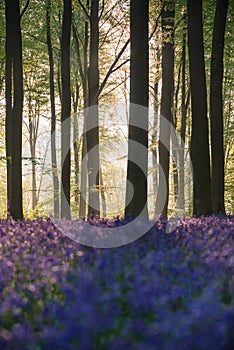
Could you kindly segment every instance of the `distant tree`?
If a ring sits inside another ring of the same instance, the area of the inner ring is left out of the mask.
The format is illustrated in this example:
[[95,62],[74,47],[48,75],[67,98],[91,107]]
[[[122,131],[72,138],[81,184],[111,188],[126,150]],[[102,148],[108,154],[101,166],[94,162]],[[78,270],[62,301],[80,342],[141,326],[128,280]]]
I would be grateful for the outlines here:
[[[149,53],[148,42],[148,20],[149,4],[148,0],[139,0],[135,1],[131,0],[130,3],[130,104],[129,127],[128,136],[129,140],[128,153],[127,176],[126,201],[125,214],[134,217],[141,215],[148,218],[147,197],[147,182],[148,160],[148,113],[147,109],[148,105]],[[142,145],[142,151],[140,155],[138,151],[130,141],[134,141]],[[131,184],[133,187],[133,196],[131,199]],[[141,162],[141,167],[136,163],[139,158]],[[145,107],[144,109],[137,106],[138,105]]]
[[[165,118],[170,124],[172,121],[173,95],[174,85],[174,26],[175,4],[174,0],[163,0],[162,21],[162,34],[163,38],[162,45],[162,94],[161,99],[160,122],[160,138],[159,145],[159,163],[162,169],[159,173],[159,187],[156,202],[156,213],[160,213],[164,216],[167,216],[169,192],[169,165],[170,143],[170,129],[166,126],[162,119]],[[165,194],[161,192],[165,190],[163,184],[165,180],[166,184],[166,198],[162,209],[161,210],[162,203],[162,199]]]
[[202,0],[188,0],[187,3],[188,25],[188,38],[189,60],[191,92],[192,112],[192,123],[191,146],[191,158],[193,169],[193,185],[194,207],[194,215],[198,216],[205,215],[209,215],[211,212],[211,190],[210,167],[209,142],[208,135],[207,102],[206,80],[205,71],[204,51],[203,40],[202,9]]
[[22,56],[22,43],[20,18],[21,20],[19,0],[5,0],[6,32],[6,43],[5,41],[6,57],[5,73],[6,83],[6,145],[7,167],[7,197],[9,213],[16,219],[23,218],[22,195],[22,122],[23,100],[23,79]]
[[[98,215],[100,211],[100,195],[103,200],[103,187],[100,183],[102,179],[99,166],[99,148],[98,146],[100,134],[99,127],[92,129],[86,134],[85,130],[90,128],[89,124],[98,125],[99,120],[98,109],[99,98],[103,98],[102,93],[108,82],[110,76],[125,64],[129,60],[127,59],[117,65],[129,43],[129,38],[119,50],[121,38],[118,38],[116,46],[116,54],[112,63],[106,65],[105,57],[101,56],[100,52],[109,40],[109,36],[113,35],[112,31],[116,34],[116,27],[121,26],[118,18],[116,19],[112,13],[119,3],[121,9],[121,4],[117,1],[114,6],[109,8],[109,4],[102,2],[100,7],[100,0],[97,5],[96,1],[86,0],[85,5],[82,1],[78,0],[80,7],[83,11],[84,19],[79,17],[79,22],[73,21],[73,34],[78,67],[81,80],[84,112],[84,131],[82,139],[82,153],[80,185],[80,200],[79,213],[80,217],[86,217],[86,202],[90,203],[88,210],[89,215],[93,213]],[[89,170],[87,171],[86,157],[87,153],[87,136],[89,139],[89,147],[93,149],[93,158],[89,151]],[[102,59],[102,71],[106,71],[100,82],[99,76],[99,55]],[[109,21],[112,24],[111,31],[105,32],[104,27],[104,23],[109,25]],[[86,201],[86,188],[89,187],[89,199]],[[91,107],[89,116],[85,109]],[[89,185],[86,187],[87,181],[88,176]],[[100,34],[100,26],[103,32]],[[121,27],[121,35],[124,33]]]
[[56,127],[56,116],[55,101],[54,66],[54,60],[52,44],[51,39],[51,30],[50,26],[51,10],[51,0],[47,0],[46,13],[46,29],[47,47],[49,59],[49,64],[50,86],[50,92],[51,114],[51,155],[52,167],[53,187],[53,191],[54,213],[55,217],[59,217],[59,182],[57,168],[56,145],[56,139],[55,135]]
[[177,208],[183,210],[184,210],[185,206],[185,169],[184,164],[186,135],[186,123],[187,111],[190,98],[190,87],[187,96],[187,101],[186,98],[186,63],[187,59],[186,55],[187,35],[187,15],[186,10],[183,15],[183,25],[182,44],[182,48],[181,65],[182,63],[181,72],[181,123],[180,136],[181,138],[179,162],[180,163],[179,176],[179,188]]
[[211,148],[212,170],[212,209],[213,213],[225,212],[224,199],[224,150],[223,127],[223,67],[224,42],[226,18],[227,18],[228,0],[216,0],[216,9],[213,32],[213,34],[210,74],[210,107],[211,129]]
[[70,124],[71,102],[70,75],[70,42],[71,30],[72,8],[71,0],[64,0],[63,3],[64,8],[63,13],[62,29],[61,46],[61,77],[62,97],[61,126],[61,168],[62,172],[61,181],[61,217],[66,217],[68,220],[71,216],[70,211],[70,162],[71,164],[70,155]]

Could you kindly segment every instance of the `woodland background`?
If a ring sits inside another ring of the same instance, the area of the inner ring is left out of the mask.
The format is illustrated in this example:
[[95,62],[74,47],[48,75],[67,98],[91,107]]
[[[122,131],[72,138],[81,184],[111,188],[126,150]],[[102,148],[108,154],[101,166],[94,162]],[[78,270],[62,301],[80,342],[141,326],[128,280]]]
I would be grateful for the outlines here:
[[[15,217],[55,214],[70,217],[70,209],[63,208],[62,185],[73,215],[84,217],[93,213],[103,216],[112,216],[128,214],[137,215],[140,210],[136,203],[146,203],[148,194],[149,211],[151,216],[158,210],[156,200],[160,182],[158,163],[162,165],[167,182],[168,196],[162,213],[171,215],[176,207],[184,211],[190,216],[222,212],[233,213],[233,198],[234,194],[233,173],[233,15],[233,2],[205,0],[196,3],[181,1],[149,1],[149,12],[146,2],[133,2],[131,17],[129,1],[39,1],[0,1],[0,94],[1,98],[0,115],[0,149],[1,153],[0,168],[0,209],[2,218],[7,215],[7,209]],[[155,112],[149,123],[149,133],[137,135],[137,131],[124,128],[118,120],[107,121],[100,112],[98,123],[99,127],[81,137],[92,118],[98,118],[98,107],[90,118],[83,113],[84,109],[93,105],[121,103],[126,106],[126,118],[132,118],[126,104],[130,102],[148,106]],[[148,190],[144,177],[134,187],[144,189],[134,197],[131,206],[124,209],[126,176],[130,179],[135,171],[127,161],[127,155],[116,152],[122,149],[129,136],[148,147],[148,158],[152,153],[155,159],[148,164],[149,183]],[[190,151],[194,174],[194,183],[192,188],[192,178],[182,164],[176,164],[172,148],[170,154],[157,142],[160,134],[160,114],[172,123],[185,144],[182,160]],[[105,146],[86,164],[82,158],[93,146],[105,142]],[[70,131],[61,129],[61,124],[72,114]],[[71,143],[71,154],[67,157],[62,153],[67,141]],[[97,179],[89,169],[100,168]],[[97,210],[88,205],[91,200],[97,201]],[[193,192],[193,200],[186,203],[186,198]]]

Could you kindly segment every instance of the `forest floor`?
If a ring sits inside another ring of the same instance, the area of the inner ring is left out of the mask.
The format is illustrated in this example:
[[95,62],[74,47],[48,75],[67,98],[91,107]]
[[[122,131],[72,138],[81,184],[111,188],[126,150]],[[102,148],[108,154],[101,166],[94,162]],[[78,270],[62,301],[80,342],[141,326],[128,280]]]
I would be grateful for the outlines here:
[[4,350],[60,349],[83,350],[132,350],[163,350],[184,349],[189,350],[210,349],[231,350],[234,346],[234,216],[210,217],[184,219],[172,233],[166,233],[166,221],[162,219],[156,222],[152,228],[143,238],[122,247],[109,249],[98,249],[83,246],[71,240],[56,230],[50,219],[41,219],[16,221],[12,220],[0,220],[0,348]]

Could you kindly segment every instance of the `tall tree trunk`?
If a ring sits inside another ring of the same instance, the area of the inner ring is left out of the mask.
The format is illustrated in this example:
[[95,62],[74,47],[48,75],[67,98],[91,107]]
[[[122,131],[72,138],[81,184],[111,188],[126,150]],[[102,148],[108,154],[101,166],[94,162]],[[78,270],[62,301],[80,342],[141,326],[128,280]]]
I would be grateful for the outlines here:
[[78,139],[79,135],[78,114],[77,112],[78,110],[79,90],[78,82],[76,81],[75,87],[75,91],[72,95],[73,103],[73,111],[74,115],[73,122],[73,141],[74,161],[74,168],[75,175],[74,179],[75,185],[75,192],[74,197],[76,206],[78,209],[79,197],[79,168],[80,170],[79,163],[79,143]]
[[89,109],[87,114],[86,121],[87,130],[86,135],[87,144],[88,162],[89,197],[88,202],[88,215],[100,215],[99,183],[99,129],[98,124],[99,120],[98,115],[98,101],[99,79],[98,54],[99,42],[99,20],[98,15],[99,11],[99,0],[91,0],[90,17],[90,50],[88,74],[88,105]]
[[184,177],[184,165],[185,159],[184,148],[185,144],[186,122],[186,116],[187,112],[186,105],[186,46],[187,36],[186,32],[187,26],[187,15],[188,14],[184,13],[184,19],[183,17],[184,25],[183,29],[182,48],[182,66],[181,89],[181,116],[182,114],[181,123],[181,129],[180,133],[181,141],[179,155],[179,188],[177,208],[180,210],[184,211],[185,207],[185,197],[184,188],[185,184]]
[[195,216],[208,215],[211,213],[211,191],[210,168],[209,142],[208,137],[207,103],[206,81],[205,72],[203,37],[202,14],[202,0],[187,0],[188,26],[188,37],[189,61],[191,88],[192,114],[191,156],[194,179],[193,178],[194,214]]
[[47,0],[46,17],[46,22],[47,44],[48,54],[49,58],[50,80],[50,92],[51,114],[51,154],[52,166],[53,188],[53,196],[54,216],[59,218],[59,182],[57,166],[56,145],[56,119],[55,98],[54,75],[54,60],[51,39],[50,19],[51,15],[51,0]]
[[[129,139],[128,146],[127,181],[126,194],[125,215],[129,215],[133,217],[141,216],[148,217],[147,196],[147,183],[148,161],[148,99],[149,63],[148,30],[148,18],[149,4],[148,0],[139,0],[135,1],[131,0],[130,3],[130,88],[130,107],[128,139]],[[131,188],[133,185],[133,197],[131,194]],[[140,153],[137,148],[141,145]],[[136,147],[132,142],[136,141]]]
[[5,3],[6,27],[6,93],[6,145],[7,167],[7,185],[8,189],[7,193],[8,209],[13,218],[17,219],[23,217],[22,192],[22,123],[23,101],[23,80],[22,57],[22,42],[20,22],[20,11],[19,0],[6,0]]
[[[153,126],[152,145],[152,155],[153,175],[153,182],[154,192],[156,196],[156,191],[158,184],[158,179],[157,160],[157,140],[158,134],[157,136],[158,128],[158,110],[159,106],[158,91],[158,82],[155,82],[154,87],[154,122]],[[155,195],[155,199],[156,201],[156,197]]]
[[[159,169],[159,187],[156,202],[156,214],[162,213],[161,214],[166,217],[168,209],[169,189],[169,165],[170,143],[170,130],[167,125],[163,122],[162,117],[166,119],[171,125],[172,119],[173,98],[174,78],[174,37],[174,9],[175,5],[174,0],[165,0],[163,2],[164,6],[162,12],[162,32],[163,36],[162,53],[162,87],[160,127],[159,148],[159,164],[161,165],[161,169]],[[165,200],[161,203],[165,195],[166,195]],[[164,186],[163,183],[165,183],[166,187]],[[164,192],[166,189],[166,194]]]
[[[88,106],[88,54],[89,32],[89,21],[86,19],[84,27],[84,32],[83,55],[83,67],[82,65],[81,52],[79,42],[75,26],[73,23],[73,33],[75,41],[77,58],[78,67],[82,83],[83,96],[84,106],[84,122],[82,140],[82,153],[81,162],[80,191],[79,214],[80,219],[86,217],[87,187],[87,161],[86,157],[87,153],[86,128],[86,113],[87,113],[86,109]],[[90,4],[90,0],[86,0],[86,6],[87,12],[89,12]]]
[[223,128],[223,91],[222,87],[223,81],[223,61],[224,41],[225,29],[228,5],[229,0],[216,0],[216,9],[213,32],[213,37],[211,58],[210,83],[210,107],[211,129],[211,148],[212,170],[212,205],[213,213],[225,212],[224,199],[224,151]]
[[64,218],[70,219],[71,215],[70,210],[70,146],[70,123],[71,101],[70,78],[70,45],[71,23],[72,13],[71,0],[63,0],[64,7],[63,18],[62,30],[61,47],[61,70],[62,90],[62,94],[61,133],[61,167],[62,171],[61,186],[61,218],[66,217]]

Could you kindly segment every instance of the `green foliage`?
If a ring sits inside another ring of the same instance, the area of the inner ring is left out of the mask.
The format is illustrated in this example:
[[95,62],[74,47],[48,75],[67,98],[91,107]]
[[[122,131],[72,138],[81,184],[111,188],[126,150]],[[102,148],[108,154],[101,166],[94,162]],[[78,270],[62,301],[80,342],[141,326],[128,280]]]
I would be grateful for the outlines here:
[[[47,0],[30,0],[29,5],[21,20],[23,47],[24,95],[24,125],[28,125],[29,115],[35,123],[38,117],[41,121],[42,117],[46,117],[39,128],[39,138],[43,144],[43,138],[50,133],[49,70],[49,63],[46,40],[46,10]],[[233,43],[234,29],[233,25],[234,17],[234,1],[229,1],[229,6],[226,27],[224,55],[224,83],[223,87],[225,170],[225,205],[228,213],[233,213],[234,193],[233,167],[234,153],[234,145],[233,141],[234,121],[233,83],[234,71],[234,52]],[[100,0],[100,45],[99,49],[100,83],[101,84],[116,56],[129,37],[129,1],[123,0],[116,1],[104,0],[104,11]],[[149,32],[154,34],[150,40],[150,106],[159,106],[160,101],[161,67],[161,24],[160,15],[163,1],[149,1]],[[4,89],[5,61],[5,10],[4,1],[0,1],[0,216],[6,216],[6,175],[5,148],[5,112]],[[103,121],[104,128],[100,128],[100,135],[102,155],[103,187],[104,195],[109,199],[113,200],[115,196],[122,200],[119,189],[115,186],[119,178],[124,179],[125,171],[122,160],[118,164],[109,161],[106,149],[115,152],[116,148],[120,148],[122,142],[117,134],[115,139]],[[178,87],[177,106],[175,102],[173,114],[177,122],[176,128],[180,132],[181,124],[181,75],[180,71],[183,34],[186,30],[183,18],[186,7],[186,0],[175,1],[175,25],[174,40],[175,58],[174,87]],[[118,63],[119,68],[111,74],[100,96],[100,102],[128,101],[129,55],[129,46]],[[59,97],[60,43],[62,22],[63,0],[53,0],[51,10],[51,34],[54,58],[55,81],[56,113],[59,121],[61,104]],[[207,81],[207,89],[209,94],[210,58],[211,54],[213,25],[215,12],[215,0],[203,0],[204,45]],[[71,89],[74,100],[78,98],[77,109],[81,110],[84,105],[84,99],[82,87],[82,81],[79,69],[74,35],[72,35],[71,44]],[[88,22],[85,14],[78,1],[73,1],[73,23],[78,36],[81,64],[83,71],[85,62],[85,27]],[[25,213],[27,217],[31,217],[45,214],[43,197],[36,210],[32,212],[29,208],[27,195],[25,195],[27,199],[25,203]],[[188,108],[186,138],[186,146],[188,147],[190,141],[191,125],[191,112]],[[186,72],[186,95],[188,94],[189,84],[188,51],[187,55]],[[153,87],[155,82],[159,82],[159,89],[158,96],[154,96]],[[30,192],[31,180],[27,177],[24,190]],[[24,145],[27,145],[28,131],[25,127]],[[76,204],[72,195],[72,208],[76,212]],[[20,1],[21,12],[27,1]],[[73,165],[72,170],[72,179],[76,170]],[[79,128],[82,128],[82,120],[79,120]],[[42,172],[38,167],[38,174],[42,177]],[[80,191],[74,187],[71,191]],[[173,182],[170,187],[173,193]],[[35,152],[39,152],[38,144]],[[86,1],[81,2],[86,6]],[[153,171],[151,166],[149,171]]]

